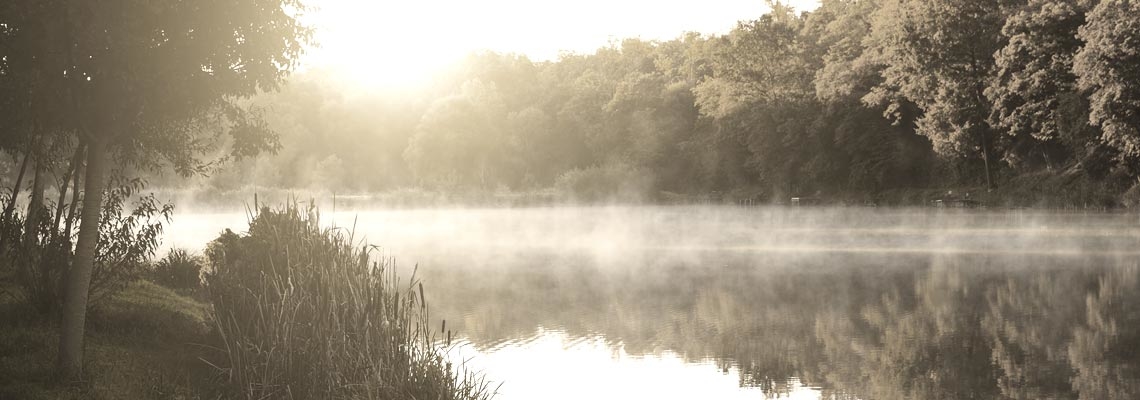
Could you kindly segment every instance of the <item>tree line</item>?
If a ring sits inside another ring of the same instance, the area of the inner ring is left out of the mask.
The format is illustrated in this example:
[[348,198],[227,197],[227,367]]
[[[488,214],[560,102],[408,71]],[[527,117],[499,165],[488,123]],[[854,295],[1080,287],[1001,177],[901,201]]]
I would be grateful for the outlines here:
[[814,11],[801,13],[775,2],[770,12],[718,36],[690,33],[669,41],[623,40],[598,49],[594,54],[564,54],[557,61],[536,62],[515,54],[475,53],[431,87],[411,95],[346,93],[312,71],[297,78],[285,90],[253,99],[282,138],[283,150],[276,157],[254,160],[211,179],[215,186],[323,187],[336,190],[374,191],[413,186],[453,190],[528,189],[595,185],[611,192],[632,185],[650,190],[693,194],[718,192],[763,199],[822,193],[875,193],[895,189],[934,187],[1001,187],[1026,176],[1068,176],[1125,189],[1135,184],[1140,160],[1140,44],[1140,4],[1128,1],[964,0],[826,0]]

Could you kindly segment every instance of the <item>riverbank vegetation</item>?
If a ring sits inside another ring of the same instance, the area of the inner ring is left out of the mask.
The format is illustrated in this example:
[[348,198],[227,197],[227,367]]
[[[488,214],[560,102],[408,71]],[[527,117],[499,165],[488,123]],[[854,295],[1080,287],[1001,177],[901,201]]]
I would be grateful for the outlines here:
[[[63,1],[14,0],[0,3],[0,149],[21,161],[11,164],[14,180],[4,205],[3,224],[15,224],[14,210],[26,183],[30,188],[23,220],[24,249],[45,248],[35,235],[43,224],[59,231],[60,219],[46,221],[49,204],[55,206],[58,217],[66,203],[69,217],[62,230],[60,252],[68,256],[47,264],[59,271],[59,280],[44,278],[50,287],[58,287],[60,327],[56,375],[61,381],[83,381],[87,309],[97,300],[99,269],[112,242],[121,243],[105,233],[135,229],[131,226],[116,226],[103,214],[110,202],[115,180],[130,181],[138,177],[137,171],[172,171],[184,176],[204,173],[213,165],[276,149],[277,141],[258,116],[242,103],[252,95],[279,88],[310,40],[312,30],[299,21],[300,1],[289,0],[257,2],[221,1],[208,4],[168,3],[143,6],[123,1],[94,5]],[[0,231],[0,247],[5,261],[11,259],[9,230]],[[123,268],[109,268],[106,273],[120,274]]]
[[[44,310],[18,281],[3,281],[0,313],[7,327],[0,333],[0,398],[348,398],[377,398],[488,399],[494,392],[488,381],[445,358],[450,333],[433,331],[422,286],[414,280],[399,281],[393,260],[377,258],[368,245],[355,242],[343,229],[320,227],[315,210],[287,207],[278,211],[263,209],[251,220],[248,234],[238,235],[227,230],[209,245],[204,256],[174,249],[159,261],[108,278],[106,296],[92,303],[88,348],[90,375],[82,382],[62,386],[51,380],[58,307]],[[7,263],[3,271],[7,279],[18,265]]]
[[245,236],[227,231],[211,243],[207,251],[211,267],[205,276],[217,332],[225,350],[225,372],[233,386],[246,398],[346,398],[485,399],[491,395],[485,382],[443,357],[450,335],[438,339],[431,328],[422,284],[398,281],[392,259],[376,259],[370,246],[358,244],[345,230],[321,227],[314,211],[288,207],[279,211],[263,209],[253,219]]

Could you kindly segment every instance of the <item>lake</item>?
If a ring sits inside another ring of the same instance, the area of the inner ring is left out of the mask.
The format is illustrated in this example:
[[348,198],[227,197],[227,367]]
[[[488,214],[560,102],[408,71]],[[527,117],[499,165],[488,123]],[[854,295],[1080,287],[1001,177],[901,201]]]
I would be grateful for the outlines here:
[[[453,357],[500,385],[498,399],[651,398],[655,399],[734,398],[849,399],[1140,398],[1140,218],[1137,214],[933,209],[727,207],[614,207],[487,209],[356,210],[324,214],[321,220],[343,226],[396,260],[405,279],[414,273],[424,283],[433,319],[453,333]],[[245,212],[191,212],[179,214],[165,236],[168,245],[199,249],[225,227],[243,232],[247,219]]]

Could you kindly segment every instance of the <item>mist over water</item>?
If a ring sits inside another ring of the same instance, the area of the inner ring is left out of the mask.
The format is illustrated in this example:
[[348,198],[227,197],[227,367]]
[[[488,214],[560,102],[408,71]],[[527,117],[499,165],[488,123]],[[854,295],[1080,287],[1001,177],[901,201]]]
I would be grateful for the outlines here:
[[[1063,212],[1015,210],[989,211],[923,209],[735,207],[729,206],[611,206],[607,207],[465,208],[388,210],[357,209],[335,212],[322,208],[322,222],[355,232],[356,237],[389,250],[405,263],[443,251],[462,250],[478,253],[513,253],[523,250],[544,249],[626,259],[646,253],[759,252],[809,253],[826,252],[923,253],[1140,254],[1135,244],[1140,237],[1140,215],[1123,213]],[[242,229],[248,220],[248,210],[197,210],[177,215],[166,241],[168,245],[195,248],[215,237],[223,228]]]
[[[1133,214],[977,210],[738,207],[612,207],[485,209],[356,210],[322,214],[322,221],[344,227],[397,260],[406,279],[414,269],[425,285],[433,320],[445,320],[457,346],[453,351],[502,386],[500,398],[849,398],[1127,398],[1140,394],[1140,361],[1132,349],[1140,348],[1140,278],[1140,216]],[[247,216],[242,212],[179,214],[165,236],[169,246],[200,248],[224,228],[244,229]]]

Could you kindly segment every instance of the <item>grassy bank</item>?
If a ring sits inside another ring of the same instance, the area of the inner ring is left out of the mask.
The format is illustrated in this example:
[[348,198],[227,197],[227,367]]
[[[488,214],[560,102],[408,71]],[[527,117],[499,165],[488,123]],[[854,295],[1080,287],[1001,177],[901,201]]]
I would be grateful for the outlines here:
[[0,321],[4,321],[4,329],[0,330],[0,399],[125,399],[214,398],[218,393],[215,371],[197,358],[204,355],[201,345],[211,341],[207,304],[178,294],[172,290],[146,281],[137,281],[113,296],[90,314],[86,347],[86,381],[76,384],[62,385],[52,382],[52,375],[58,342],[57,321],[31,313],[26,306],[6,295],[0,302]]

